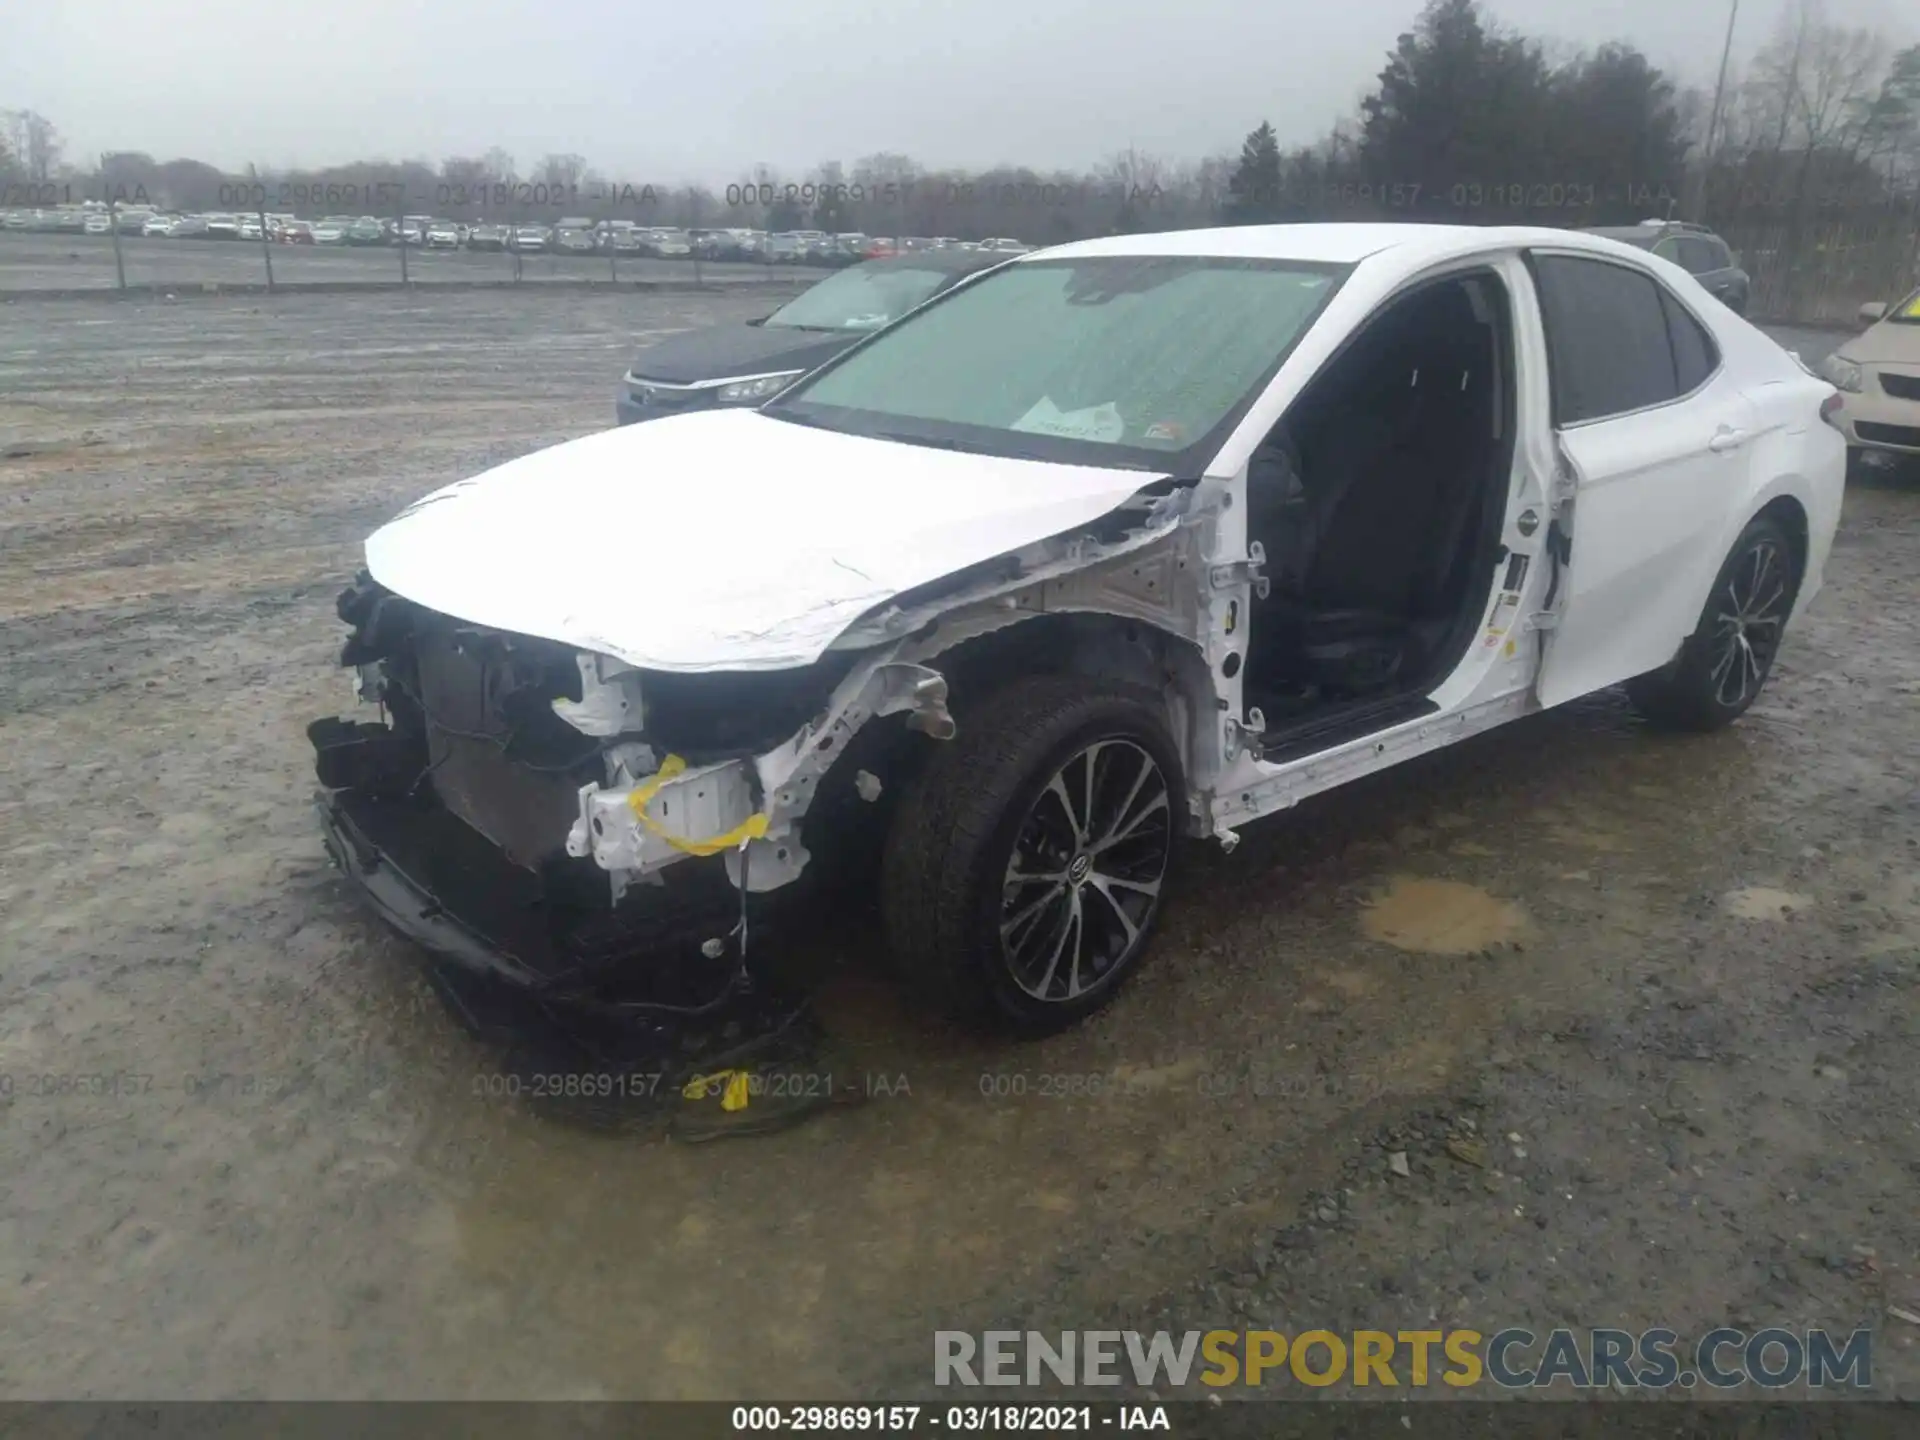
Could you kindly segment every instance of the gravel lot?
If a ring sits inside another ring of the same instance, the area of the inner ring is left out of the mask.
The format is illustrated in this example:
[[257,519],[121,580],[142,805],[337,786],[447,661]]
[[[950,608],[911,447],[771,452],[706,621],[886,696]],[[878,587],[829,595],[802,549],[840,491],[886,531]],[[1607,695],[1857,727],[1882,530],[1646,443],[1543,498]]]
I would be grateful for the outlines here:
[[[1612,696],[1554,712],[1334,794],[1252,829],[1235,855],[1191,854],[1151,965],[1096,1023],[1044,1044],[1005,1048],[949,1034],[906,1010],[859,933],[847,940],[819,1001],[842,1065],[908,1086],[772,1137],[701,1147],[583,1130],[479,1093],[498,1060],[468,1038],[327,864],[309,816],[308,719],[348,705],[332,602],[370,528],[430,487],[611,421],[612,385],[638,339],[767,308],[753,298],[553,291],[0,305],[0,1073],[13,1078],[0,1103],[0,1392],[13,1397],[866,1397],[927,1387],[932,1330],[997,1324],[1330,1327],[1779,1324],[1877,1327],[1879,1389],[1916,1393],[1920,1331],[1885,1312],[1920,1309],[1920,1073],[1912,1062],[1920,1001],[1920,479],[1890,470],[1853,487],[1825,592],[1792,637],[1765,702],[1729,733],[1682,740],[1645,734]],[[145,1076],[103,1095],[42,1077]]]
[[[114,289],[118,282],[112,236],[0,232],[0,296],[53,289]],[[122,236],[121,257],[128,286],[264,285],[267,266],[261,243],[156,239]],[[280,284],[400,284],[400,248],[273,245],[270,249],[274,280]],[[579,257],[550,254],[522,255],[520,277],[523,282],[596,281],[694,282],[695,268],[691,262],[617,256],[611,271],[607,257]],[[405,254],[411,283],[504,283],[514,279],[514,256],[502,252],[429,251],[410,247]],[[790,267],[703,263],[699,268],[701,283],[791,283],[796,272]],[[802,269],[801,278],[819,278],[825,271]]]

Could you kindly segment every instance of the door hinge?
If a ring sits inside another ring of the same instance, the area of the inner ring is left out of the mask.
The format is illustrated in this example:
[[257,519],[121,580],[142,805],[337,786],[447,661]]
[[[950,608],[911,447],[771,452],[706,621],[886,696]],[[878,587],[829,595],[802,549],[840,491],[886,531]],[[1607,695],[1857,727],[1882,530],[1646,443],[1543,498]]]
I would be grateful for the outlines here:
[[1266,599],[1271,591],[1271,580],[1262,573],[1266,558],[1263,543],[1254,540],[1249,546],[1247,559],[1217,564],[1209,569],[1209,582],[1215,590],[1233,589],[1241,585],[1249,585],[1258,598]]
[[1224,722],[1224,751],[1226,761],[1231,762],[1237,759],[1243,748],[1258,747],[1261,743],[1266,730],[1264,715],[1258,707],[1248,709],[1244,722],[1230,718]]

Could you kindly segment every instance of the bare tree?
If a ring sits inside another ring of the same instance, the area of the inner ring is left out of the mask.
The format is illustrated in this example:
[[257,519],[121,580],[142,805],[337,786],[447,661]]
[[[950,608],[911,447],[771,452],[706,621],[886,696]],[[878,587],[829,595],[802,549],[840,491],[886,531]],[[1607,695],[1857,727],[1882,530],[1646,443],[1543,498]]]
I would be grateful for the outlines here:
[[570,195],[577,189],[581,176],[587,167],[585,158],[577,154],[556,154],[550,153],[542,158],[535,177],[550,188],[563,191]]
[[46,184],[58,170],[63,143],[53,122],[32,109],[0,112],[6,127],[5,149],[11,152],[14,166],[31,183]]

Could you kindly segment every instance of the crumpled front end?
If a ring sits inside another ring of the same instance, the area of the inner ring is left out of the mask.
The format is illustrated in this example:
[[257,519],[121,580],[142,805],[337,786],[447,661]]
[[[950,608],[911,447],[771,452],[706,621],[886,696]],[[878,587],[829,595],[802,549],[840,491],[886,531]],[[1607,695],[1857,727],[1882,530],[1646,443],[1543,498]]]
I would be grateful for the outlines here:
[[797,879],[810,860],[799,829],[827,773],[856,733],[875,717],[907,711],[910,725],[937,736],[950,733],[945,680],[934,670],[874,653],[835,652],[812,666],[773,672],[688,674],[640,670],[617,659],[453,619],[394,594],[364,575],[339,598],[340,617],[352,628],[340,659],[352,672],[364,719],[321,718],[309,728],[321,790],[317,803],[331,856],[391,924],[444,958],[530,989],[590,991],[641,951],[677,1003],[700,1004],[744,944],[746,894],[778,889]]

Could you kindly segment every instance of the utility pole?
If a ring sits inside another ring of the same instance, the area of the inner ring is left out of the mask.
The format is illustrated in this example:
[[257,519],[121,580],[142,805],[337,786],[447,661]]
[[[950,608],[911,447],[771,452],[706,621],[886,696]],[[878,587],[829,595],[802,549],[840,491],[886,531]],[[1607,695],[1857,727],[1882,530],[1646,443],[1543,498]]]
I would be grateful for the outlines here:
[[1740,0],[1731,0],[1729,16],[1712,109],[1693,203],[1690,209],[1696,221],[1704,221],[1704,202],[1707,179],[1713,160],[1714,146],[1723,109],[1726,81]]
[[102,188],[108,203],[109,222],[116,266],[117,287],[121,292],[126,289],[123,253],[121,248],[120,223],[117,200],[107,179],[109,172],[108,155],[103,153],[100,157],[100,167],[103,183]]

